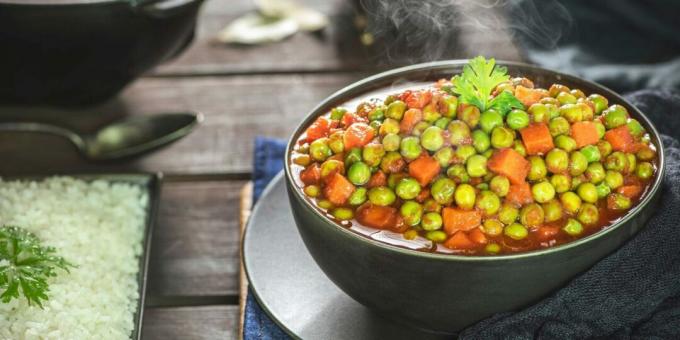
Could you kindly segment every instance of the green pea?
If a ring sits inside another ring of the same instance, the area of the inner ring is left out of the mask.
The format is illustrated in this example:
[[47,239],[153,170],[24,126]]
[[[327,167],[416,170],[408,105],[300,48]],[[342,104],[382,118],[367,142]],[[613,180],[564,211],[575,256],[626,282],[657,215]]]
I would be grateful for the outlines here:
[[606,157],[604,165],[607,170],[624,171],[628,168],[628,160],[626,156],[623,152],[617,151]]
[[589,164],[587,169],[586,170],[585,174],[589,181],[594,184],[598,184],[603,181],[605,177],[605,173],[606,173],[604,168],[600,162],[595,162]]
[[580,184],[577,189],[577,193],[582,200],[589,203],[596,203],[599,197],[598,196],[596,187],[594,184],[587,182]]
[[576,220],[572,218],[568,218],[567,222],[563,228],[562,229],[568,234],[572,236],[577,236],[583,233],[584,229],[581,223]]
[[421,225],[424,230],[429,231],[437,230],[441,229],[443,222],[442,217],[439,213],[435,212],[429,212],[424,215],[422,219]]
[[469,210],[473,208],[475,203],[476,197],[475,189],[471,185],[467,184],[461,184],[457,186],[454,194],[454,198],[457,206],[462,209]]
[[375,134],[379,134],[380,132],[380,130],[382,123],[383,122],[376,120],[369,122],[369,125],[373,130]]
[[570,174],[573,176],[577,176],[585,172],[588,166],[588,162],[585,156],[579,151],[575,151],[570,154]]
[[489,190],[489,186],[488,183],[483,182],[476,185],[475,186],[476,189],[481,190]]
[[575,214],[577,213],[580,207],[582,202],[580,197],[575,193],[570,191],[563,193],[560,197],[560,201],[563,207],[568,213]]
[[507,177],[500,175],[493,177],[490,182],[490,189],[500,197],[504,197],[508,194],[510,185],[509,179]]
[[394,203],[396,199],[396,195],[390,188],[382,186],[372,188],[368,191],[368,195],[369,201],[373,204],[381,206],[388,206]]
[[476,106],[470,105],[464,108],[463,110],[458,113],[458,118],[462,121],[466,123],[471,129],[477,126],[480,119],[480,110]]
[[406,105],[403,101],[399,100],[395,100],[388,105],[387,108],[385,115],[386,117],[397,120],[401,120],[405,111],[406,111],[407,106]]
[[512,205],[507,203],[504,203],[501,207],[498,213],[498,219],[503,223],[507,225],[512,223],[516,221],[518,217],[519,213],[518,209]]
[[412,135],[421,137],[425,130],[431,126],[428,122],[424,121],[419,121],[413,128],[411,132]]
[[[558,102],[557,104],[545,102],[542,104],[546,105],[547,111],[548,109],[549,119],[546,123],[549,123],[549,121],[555,118],[559,117],[559,111]],[[550,99],[552,99],[553,98],[548,98]],[[543,98],[546,99],[548,99],[547,98]]]
[[404,178],[398,182],[395,188],[396,195],[400,198],[404,200],[408,200],[413,199],[418,196],[422,189],[418,181],[412,178],[408,177],[409,178]]
[[318,161],[323,161],[333,155],[332,151],[328,145],[328,138],[323,137],[313,141],[310,145],[310,154],[312,158]]
[[586,158],[589,163],[595,162],[599,161],[601,157],[600,152],[597,146],[592,145],[588,145],[588,146],[583,147],[580,151]]
[[441,212],[442,208],[442,206],[433,199],[432,198],[428,198],[423,203],[424,211],[427,212]]
[[426,129],[425,129],[421,136],[421,144],[426,150],[431,151],[436,151],[444,145],[444,141],[443,130],[438,127],[434,126],[430,126]]
[[480,155],[473,155],[467,159],[466,164],[466,170],[470,177],[481,177],[487,174],[487,160],[484,156]]
[[628,112],[623,106],[615,104],[611,106],[603,112],[604,118],[604,124],[607,129],[612,129],[623,125],[627,123],[628,116]]
[[368,113],[367,118],[371,121],[380,121],[384,120],[385,116],[386,107],[381,105],[376,107]]
[[401,140],[400,151],[403,157],[410,161],[410,160],[414,160],[419,157],[422,152],[422,150],[419,139],[416,137],[409,136],[411,137],[406,137]]
[[514,131],[509,129],[505,127],[497,127],[492,130],[491,141],[492,146],[497,149],[511,147],[514,141],[515,135]]
[[633,136],[638,137],[642,136],[646,132],[642,125],[638,121],[634,119],[630,119],[627,124],[628,127],[630,132]]
[[455,120],[450,122],[447,128],[449,135],[449,140],[452,145],[460,145],[469,144],[471,139],[471,132],[469,126],[464,122],[459,120]]
[[580,102],[576,104],[580,109],[582,114],[582,120],[587,121],[592,121],[594,117],[594,112],[592,108],[587,104],[584,102]]
[[576,104],[567,104],[559,107],[560,116],[564,117],[569,123],[573,123],[578,122],[583,120],[583,115],[582,108]]
[[348,110],[342,107],[336,107],[332,109],[331,110],[330,115],[330,119],[333,120],[337,121],[341,120],[344,115],[347,111]]
[[413,240],[417,238],[418,236],[418,230],[414,229],[410,229],[403,233],[403,238],[407,240]]
[[438,203],[444,205],[448,205],[452,203],[454,194],[456,188],[456,184],[451,178],[441,177],[434,181],[430,189],[430,193],[433,199]]
[[400,208],[400,213],[403,218],[405,224],[412,226],[418,225],[421,221],[421,219],[423,212],[423,207],[418,203],[414,201],[405,201]]
[[541,205],[535,203],[531,203],[522,207],[520,211],[519,218],[521,224],[526,226],[533,227],[537,227],[543,224],[545,215],[544,216],[544,211]]
[[496,219],[486,219],[483,224],[481,228],[482,231],[486,234],[490,236],[497,236],[501,234],[502,234],[504,225],[503,224],[503,223]]
[[490,254],[498,254],[501,250],[501,246],[496,243],[490,243],[485,246],[485,252],[489,253]]
[[362,150],[359,148],[353,148],[346,153],[344,163],[345,161],[345,167],[348,168],[353,164],[362,160]]
[[481,154],[484,157],[488,160],[489,159],[490,159],[494,152],[494,149],[489,149],[487,150]]
[[542,204],[542,206],[544,213],[544,221],[548,223],[557,221],[561,219],[563,215],[562,211],[562,207],[560,203],[555,199],[549,201]]
[[344,151],[343,132],[339,131],[334,133],[329,136],[328,145],[332,152],[336,154],[342,153]]
[[532,191],[532,195],[535,201],[542,203],[546,202],[554,198],[555,194],[555,189],[549,181],[542,181],[533,185],[531,189]]
[[521,224],[517,223],[513,223],[505,227],[504,232],[505,235],[515,240],[521,240],[527,237],[528,235],[528,229],[524,226]]
[[400,131],[400,124],[398,120],[390,118],[388,118],[384,120],[379,129],[379,134],[382,136],[392,133],[393,134],[398,134]]
[[599,218],[599,213],[598,208],[594,205],[590,203],[584,203],[581,207],[577,216],[578,221],[586,225],[592,225],[598,222]]
[[371,175],[371,171],[369,166],[365,163],[360,161],[352,164],[347,172],[348,178],[354,185],[362,185],[366,184],[369,180]]
[[611,191],[610,187],[603,181],[603,182],[596,186],[598,197],[600,199],[606,197]]
[[401,138],[398,134],[389,133],[382,138],[382,143],[384,147],[385,151],[395,151],[399,150],[400,146]]
[[362,159],[368,166],[373,167],[380,165],[382,159],[385,154],[385,150],[383,145],[378,143],[371,143],[363,147],[362,154]]
[[320,169],[320,174],[321,178],[325,178],[332,174],[338,172],[336,173],[344,174],[344,164],[341,162],[337,160],[333,159],[329,159],[322,163]]
[[366,201],[367,197],[367,189],[364,187],[358,187],[350,196],[348,200],[348,203],[353,206],[357,206],[362,204]]
[[445,168],[449,166],[452,162],[454,158],[455,153],[453,149],[450,147],[444,147],[438,150],[437,150],[433,156],[439,163],[442,168]]
[[448,177],[452,179],[457,183],[468,183],[470,180],[470,176],[468,175],[466,170],[464,166],[460,164],[455,164],[448,168],[446,173]]
[[481,130],[474,130],[472,133],[472,137],[473,145],[477,152],[481,153],[489,149],[490,145],[490,140],[489,135],[485,132]]
[[546,156],[546,164],[547,168],[551,173],[556,174],[563,173],[567,171],[569,166],[569,154],[565,151],[561,149],[555,148],[550,151]]
[[310,197],[317,197],[320,193],[320,189],[318,186],[314,185],[308,185],[303,190],[306,195]]
[[598,134],[598,138],[600,139],[604,138],[605,132],[606,134],[606,129],[604,125],[599,121],[595,120],[597,121],[593,121],[594,124],[596,128]]
[[549,89],[549,95],[552,97],[557,97],[560,93],[565,92],[569,92],[570,90],[567,86],[560,84],[552,84]]
[[558,94],[556,98],[560,104],[564,105],[567,104],[575,104],[577,100],[577,98],[573,95],[567,92],[562,92]]
[[500,198],[496,194],[488,190],[484,190],[480,192],[479,196],[476,200],[476,208],[482,212],[486,216],[491,216],[496,214],[500,208],[501,204]]
[[608,207],[613,210],[625,210],[630,208],[632,204],[630,198],[618,193],[611,193],[608,197],[607,199],[608,203]]
[[423,119],[425,121],[432,124],[438,119],[441,118],[441,114],[437,111],[436,103],[432,102],[431,103],[427,105],[422,109]]
[[626,153],[627,162],[627,166],[625,172],[628,173],[633,173],[637,166],[637,160],[635,156],[635,154],[630,153]]
[[341,220],[350,220],[354,217],[354,213],[352,209],[341,207],[337,207],[332,210],[331,213],[336,219]]
[[465,163],[469,157],[475,154],[476,154],[476,149],[471,145],[462,145],[456,148],[455,154],[456,160],[461,163]]
[[550,111],[549,107],[542,103],[535,103],[530,106],[527,112],[533,116],[533,121],[537,123],[548,123],[550,120]]
[[328,210],[329,209],[333,208],[333,204],[329,201],[325,199],[323,199],[317,201],[317,204],[320,208]]
[[605,179],[604,181],[610,189],[616,189],[623,185],[624,181],[623,175],[620,172],[611,170],[607,170],[605,175]]
[[519,140],[515,140],[513,144],[513,149],[521,155],[521,156],[526,157],[526,149],[523,143]]
[[612,147],[610,143],[608,141],[604,140],[600,140],[596,145],[597,146],[602,158],[606,157],[610,155],[612,151]]
[[409,176],[407,174],[403,172],[398,172],[396,173],[390,173],[388,176],[387,182],[387,186],[391,189],[396,189],[397,184],[403,179]]
[[645,145],[637,152],[636,156],[639,160],[644,161],[650,161],[654,159],[656,155],[656,153],[653,149],[646,145]]
[[547,170],[545,162],[542,157],[536,156],[531,156],[528,158],[530,165],[530,169],[528,175],[528,179],[534,181],[541,180],[545,178],[547,174]]
[[518,130],[528,126],[529,122],[529,115],[525,111],[516,109],[509,112],[506,119],[507,126],[514,130]]
[[293,163],[301,166],[305,166],[305,167],[311,164],[311,158],[308,154],[304,154],[300,153],[301,154],[296,154],[292,159]]
[[556,146],[568,152],[574,151],[577,147],[577,145],[576,141],[572,138],[568,136],[564,135],[560,135],[554,138],[555,146]]
[[550,178],[550,182],[553,186],[557,194],[558,193],[563,193],[571,189],[571,177],[567,175],[561,174],[555,174]]
[[560,135],[564,135],[569,134],[570,130],[570,125],[568,121],[563,117],[558,117],[551,119],[551,120],[549,124],[549,130],[552,136],[555,137]]
[[439,230],[436,230],[432,231],[428,231],[425,233],[425,237],[430,240],[437,243],[441,243],[445,241],[446,241],[448,235],[443,231]]
[[652,177],[654,173],[654,168],[652,164],[648,162],[640,162],[637,167],[635,173],[637,177],[643,180],[646,180]]
[[608,105],[608,101],[604,96],[597,94],[591,94],[587,99],[593,103],[595,113],[599,114],[604,110],[606,109]]
[[435,121],[433,125],[438,127],[443,130],[446,129],[451,120],[450,119],[445,117],[441,117]]
[[458,105],[458,98],[455,96],[444,96],[442,100],[443,100],[444,106],[443,104],[444,109],[443,113],[446,118],[452,119],[456,118],[457,109]]
[[496,127],[503,125],[503,116],[498,112],[494,110],[488,110],[481,114],[479,123],[481,128],[484,132],[489,133]]

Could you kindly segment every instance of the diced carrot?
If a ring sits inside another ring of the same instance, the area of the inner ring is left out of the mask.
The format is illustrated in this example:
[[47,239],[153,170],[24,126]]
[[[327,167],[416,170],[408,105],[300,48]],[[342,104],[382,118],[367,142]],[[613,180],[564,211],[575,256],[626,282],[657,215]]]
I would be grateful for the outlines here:
[[489,243],[487,238],[481,229],[479,227],[474,229],[473,229],[468,233],[469,239],[478,244],[485,244]]
[[400,130],[402,133],[409,134],[417,123],[421,121],[423,117],[421,109],[408,109],[404,114],[400,123]]
[[526,182],[515,184],[511,184],[508,193],[506,197],[506,201],[516,206],[520,206],[534,202],[533,201],[533,197],[531,191],[530,185]]
[[625,196],[630,198],[634,198],[640,195],[642,191],[642,187],[638,185],[625,185],[620,187],[615,191]]
[[610,130],[605,133],[605,138],[611,145],[613,150],[627,152],[636,152],[637,146],[632,135],[629,130],[628,125],[624,125]]
[[588,121],[574,123],[571,128],[571,136],[576,142],[578,149],[588,145],[596,144],[599,140],[599,135],[595,123]]
[[358,222],[369,227],[380,229],[389,229],[394,227],[397,223],[397,219],[398,213],[396,208],[388,206],[382,206],[374,205],[370,203],[366,203],[359,207],[356,212],[356,217]]
[[421,109],[427,105],[430,101],[432,97],[432,92],[425,90],[418,90],[414,91],[407,91],[403,93],[402,99],[407,105],[410,108]]
[[520,130],[521,137],[527,153],[529,155],[538,155],[547,153],[554,148],[554,143],[547,124],[543,123],[534,123]]
[[330,130],[330,123],[328,118],[324,117],[319,117],[307,128],[306,133],[307,141],[310,142],[328,135]]
[[498,174],[506,176],[513,183],[523,183],[528,173],[530,166],[529,162],[520,154],[513,149],[506,148],[498,151],[489,159],[487,165],[490,170]]
[[425,153],[410,163],[409,164],[409,175],[414,178],[419,182],[421,186],[426,186],[432,179],[438,175],[441,169],[439,162],[434,158]]
[[324,195],[329,201],[335,205],[344,205],[347,200],[355,190],[354,185],[347,179],[342,175],[338,173],[334,173],[328,180],[324,188]]
[[467,231],[477,227],[481,224],[482,215],[480,211],[474,209],[472,210],[462,210],[464,209],[446,207],[442,209],[442,213],[444,229],[448,235],[452,235],[460,230]]
[[347,127],[357,122],[366,123],[367,121],[368,120],[354,113],[348,112],[346,112],[343,116],[341,120],[343,126]]
[[372,127],[365,123],[354,123],[348,127],[343,136],[344,148],[348,150],[355,147],[362,147],[369,143],[373,139],[374,135],[374,131]]
[[319,164],[313,163],[300,173],[300,178],[303,183],[307,185],[314,185],[319,183],[321,177]]
[[561,228],[554,226],[540,226],[536,231],[537,238],[541,241],[547,241],[554,238],[559,232]]
[[476,248],[477,244],[472,241],[465,232],[459,231],[453,235],[446,241],[444,242],[444,246],[451,249],[464,250],[468,250]]
[[379,170],[374,173],[369,179],[369,180],[366,185],[367,188],[370,188],[382,186],[386,186],[387,184],[387,177],[384,172],[383,172]]
[[527,107],[531,106],[531,105],[540,101],[544,94],[540,91],[519,85],[515,86],[515,91],[514,95],[521,103]]

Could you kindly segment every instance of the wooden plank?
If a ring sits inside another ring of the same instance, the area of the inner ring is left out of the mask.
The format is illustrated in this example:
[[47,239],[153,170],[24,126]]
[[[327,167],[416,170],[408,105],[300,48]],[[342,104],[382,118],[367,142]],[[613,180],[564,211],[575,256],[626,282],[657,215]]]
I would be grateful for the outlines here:
[[238,306],[214,306],[192,307],[160,308],[146,308],[145,313],[142,338],[146,340],[164,340],[168,339],[181,340],[199,340],[203,339],[207,340],[220,339],[237,339]]
[[106,163],[91,163],[84,160],[67,141],[48,135],[0,132],[0,157],[3,161],[3,174],[84,171],[159,171],[184,174],[248,173],[251,167],[253,139],[257,134],[283,138],[287,137],[305,114],[329,94],[360,78],[360,74],[326,74],[321,75],[285,75],[181,78],[177,79],[159,78],[150,78],[139,80],[123,92],[120,98],[96,107],[78,110],[60,110],[44,108],[28,108],[0,107],[0,117],[3,121],[27,119],[55,122],[84,131],[92,131],[97,127],[126,115],[193,110],[203,112],[206,118],[204,124],[183,140],[142,158]]
[[152,243],[149,276],[148,294],[151,300],[161,301],[165,298],[186,297],[235,296],[239,294],[239,251],[240,247],[239,232],[239,192],[245,183],[244,181],[222,181],[220,182],[173,182],[164,184],[157,225]]

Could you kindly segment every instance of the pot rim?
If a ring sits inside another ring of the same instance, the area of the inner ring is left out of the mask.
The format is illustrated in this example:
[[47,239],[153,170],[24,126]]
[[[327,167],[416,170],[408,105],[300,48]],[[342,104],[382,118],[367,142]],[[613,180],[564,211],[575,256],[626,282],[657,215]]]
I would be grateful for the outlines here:
[[608,98],[612,98],[627,105],[646,125],[653,142],[656,146],[659,159],[659,170],[653,184],[640,202],[623,216],[615,223],[599,231],[580,239],[553,247],[513,254],[484,256],[447,254],[432,252],[426,252],[404,248],[373,240],[341,226],[314,208],[298,186],[290,169],[290,155],[298,138],[312,120],[326,112],[321,110],[332,103],[345,99],[346,93],[361,89],[370,90],[372,83],[389,78],[397,78],[409,79],[409,74],[425,71],[439,71],[454,67],[461,67],[468,63],[468,59],[458,59],[422,63],[406,66],[383,72],[361,79],[333,93],[311,110],[297,127],[287,143],[284,162],[284,169],[287,185],[291,187],[296,197],[304,202],[303,206],[337,229],[354,239],[371,247],[377,247],[385,251],[402,255],[426,258],[434,260],[475,262],[508,261],[535,257],[560,252],[575,248],[604,237],[630,220],[646,207],[653,199],[661,188],[666,169],[666,163],[663,143],[656,128],[646,115],[616,92],[602,85],[579,77],[524,63],[497,60],[496,64],[500,66],[511,66],[549,74],[562,79],[577,83],[583,83],[597,89],[599,93]]

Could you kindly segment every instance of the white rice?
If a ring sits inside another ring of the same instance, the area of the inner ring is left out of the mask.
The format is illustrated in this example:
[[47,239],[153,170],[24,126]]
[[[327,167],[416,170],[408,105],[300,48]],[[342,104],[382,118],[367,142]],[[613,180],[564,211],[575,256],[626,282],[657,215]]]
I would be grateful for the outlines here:
[[0,339],[129,339],[134,326],[133,318],[138,300],[138,260],[141,253],[148,195],[144,188],[127,184],[114,184],[104,181],[86,182],[67,177],[53,177],[40,182],[9,182],[0,180],[0,225],[16,225],[31,231],[41,239],[43,244],[56,247],[58,254],[77,266],[68,273],[62,271],[49,281],[49,300],[43,303],[44,309],[28,305],[25,299],[13,300],[8,304],[0,302]]

